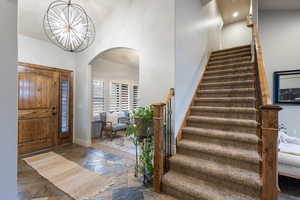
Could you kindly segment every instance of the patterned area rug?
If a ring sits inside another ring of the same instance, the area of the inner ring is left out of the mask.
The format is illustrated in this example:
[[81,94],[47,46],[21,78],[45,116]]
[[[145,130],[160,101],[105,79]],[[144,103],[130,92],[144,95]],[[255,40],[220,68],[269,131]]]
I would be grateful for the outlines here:
[[85,200],[94,197],[105,190],[112,183],[110,178],[102,176],[96,173],[90,171],[84,168],[73,162],[68,160],[61,156],[53,152],[41,154],[23,159],[26,163],[36,170],[42,176],[48,180],[60,189],[72,197],[77,200]]
[[128,137],[124,136],[120,136],[118,135],[114,137],[112,141],[108,138],[102,139],[98,139],[94,140],[94,144],[99,144],[103,145],[120,150],[121,151],[128,153],[134,156],[135,156],[136,149],[134,144],[132,140]]

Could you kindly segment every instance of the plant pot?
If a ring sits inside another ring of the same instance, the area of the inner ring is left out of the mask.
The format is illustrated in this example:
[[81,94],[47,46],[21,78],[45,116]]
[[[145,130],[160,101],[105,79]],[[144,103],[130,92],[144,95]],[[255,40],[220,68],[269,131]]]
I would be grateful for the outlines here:
[[137,127],[137,135],[135,136],[139,137],[143,137],[152,136],[153,134],[153,124],[152,120],[146,123],[142,120],[138,118],[135,118],[135,123]]

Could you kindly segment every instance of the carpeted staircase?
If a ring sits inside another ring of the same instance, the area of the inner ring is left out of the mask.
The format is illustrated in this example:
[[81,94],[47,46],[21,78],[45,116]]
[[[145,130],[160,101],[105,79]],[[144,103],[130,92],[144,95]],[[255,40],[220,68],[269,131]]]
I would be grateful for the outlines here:
[[217,51],[212,53],[210,60],[198,89],[197,94],[190,108],[190,114],[187,118],[186,125],[182,130],[182,138],[177,145],[177,152],[170,160],[170,170],[163,176],[162,185],[163,192],[181,200],[256,200],[260,199],[262,185],[259,172],[261,159],[258,150],[259,139],[257,135],[256,106],[255,86],[256,74],[254,65],[251,62],[251,50],[250,45]]

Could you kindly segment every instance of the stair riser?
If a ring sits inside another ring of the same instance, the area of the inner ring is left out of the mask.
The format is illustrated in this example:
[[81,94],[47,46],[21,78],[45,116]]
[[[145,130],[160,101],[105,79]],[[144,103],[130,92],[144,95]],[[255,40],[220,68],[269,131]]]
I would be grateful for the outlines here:
[[241,52],[243,53],[229,55],[221,56],[212,56],[210,59],[210,61],[215,61],[227,59],[237,58],[244,57],[251,57],[251,52],[249,51],[245,51],[247,52]]
[[166,194],[171,196],[179,200],[207,200],[207,198],[193,197],[188,193],[185,193],[181,191],[177,191],[179,190],[173,188],[168,185],[163,183],[162,186],[162,191]]
[[249,62],[249,63],[251,62],[251,58],[249,57],[243,57],[239,58],[229,59],[217,61],[210,61],[208,64],[208,66],[219,65],[223,65],[236,63],[243,62]]
[[183,136],[184,139],[188,139],[189,140],[203,142],[212,144],[216,144],[221,145],[225,147],[237,147],[241,149],[250,150],[257,150],[257,144],[241,142],[239,141],[232,141],[221,138],[219,138],[207,137],[194,134],[186,133],[184,133]]
[[203,79],[203,83],[212,83],[223,82],[234,81],[232,80],[236,81],[253,80],[253,81],[255,80],[255,76],[251,75],[243,76],[238,76],[238,75],[234,77],[220,77],[222,76],[215,78],[205,78]]
[[204,152],[191,150],[190,149],[182,147],[183,146],[178,146],[176,151],[179,154],[190,156],[203,159],[215,161],[221,164],[228,165],[232,165],[232,166],[250,171],[259,173],[259,166],[258,162],[257,164],[249,162],[240,161],[235,159],[230,158],[221,156],[221,155],[212,154],[211,152],[207,152],[203,151]]
[[208,93],[202,92],[200,91],[197,96],[198,97],[253,97],[255,94],[254,90],[253,92],[222,92]]
[[232,119],[248,119],[255,120],[256,118],[256,114],[250,113],[243,113],[227,112],[214,112],[208,111],[192,110],[191,113],[191,115],[196,116],[213,117],[231,118]]
[[210,102],[206,101],[201,101],[201,100],[199,101],[195,101],[195,106],[210,106],[214,107],[212,106],[219,107],[249,107],[254,108],[255,106],[255,102],[245,102],[247,101],[243,102],[213,102],[215,101]]
[[220,85],[222,84],[212,85],[200,85],[200,89],[208,90],[209,89],[231,89],[248,88],[254,88],[254,83],[240,83],[236,84],[236,83],[234,84],[226,84]]
[[253,197],[259,197],[260,192],[260,188],[253,188],[249,186],[239,183],[234,182],[231,180],[229,180],[230,177],[215,176],[214,174],[211,174],[207,171],[201,171],[201,169],[198,169],[197,171],[185,166],[180,165],[171,163],[171,170],[192,177],[207,181],[216,187],[224,187],[224,186],[228,189],[235,192],[244,194]]
[[227,69],[221,70],[217,69],[219,70],[206,70],[205,72],[205,76],[203,77],[216,76],[233,75],[237,74],[248,73],[254,73],[254,69],[251,67],[240,67],[242,68],[237,68],[233,70],[228,69],[227,71]]
[[243,48],[231,50],[223,51],[216,52],[213,52],[211,56],[221,56],[230,55],[234,55],[246,52],[251,52],[251,48],[250,47],[247,47]]
[[241,126],[232,125],[220,124],[215,123],[201,122],[194,122],[188,121],[187,124],[187,126],[191,127],[202,128],[214,129],[228,131],[236,132],[240,132],[252,134],[256,134],[256,128],[245,127]]

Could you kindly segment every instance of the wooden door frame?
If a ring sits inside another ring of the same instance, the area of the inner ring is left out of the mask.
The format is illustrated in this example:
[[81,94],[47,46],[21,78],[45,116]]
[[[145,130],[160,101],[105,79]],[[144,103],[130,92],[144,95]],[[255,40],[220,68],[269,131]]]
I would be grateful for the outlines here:
[[42,70],[59,72],[59,84],[58,99],[59,97],[58,104],[58,111],[59,115],[58,119],[60,120],[61,116],[60,115],[61,108],[60,110],[61,105],[60,98],[61,74],[62,75],[70,74],[70,102],[69,108],[70,110],[69,115],[70,121],[69,119],[69,124],[71,136],[67,138],[64,138],[60,137],[60,121],[58,122],[58,126],[56,135],[54,140],[55,142],[55,146],[60,145],[66,143],[73,143],[74,137],[74,88],[74,71],[72,70],[62,69],[54,67],[47,66],[29,63],[22,62],[18,62],[16,66],[27,67]]

